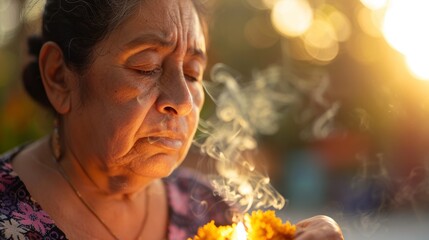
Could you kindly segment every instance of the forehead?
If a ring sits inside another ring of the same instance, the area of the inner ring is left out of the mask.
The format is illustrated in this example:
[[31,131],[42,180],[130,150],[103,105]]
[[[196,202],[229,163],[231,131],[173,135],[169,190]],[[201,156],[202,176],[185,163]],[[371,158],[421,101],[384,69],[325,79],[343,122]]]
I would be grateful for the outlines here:
[[204,33],[196,10],[191,0],[142,0],[133,11],[131,15],[117,28],[111,33],[107,39],[110,44],[118,46],[121,48],[129,48],[138,47],[139,43],[146,39],[151,43],[159,42],[160,45],[170,45],[175,48],[190,50],[194,52],[200,52],[205,53],[206,49]]

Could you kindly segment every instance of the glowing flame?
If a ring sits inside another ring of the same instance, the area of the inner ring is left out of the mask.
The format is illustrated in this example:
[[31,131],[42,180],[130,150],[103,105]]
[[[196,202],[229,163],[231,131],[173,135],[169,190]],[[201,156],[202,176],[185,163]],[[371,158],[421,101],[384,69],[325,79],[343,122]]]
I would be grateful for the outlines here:
[[246,240],[247,238],[247,234],[244,224],[241,222],[240,222],[236,225],[235,232],[235,238],[233,239],[238,240]]

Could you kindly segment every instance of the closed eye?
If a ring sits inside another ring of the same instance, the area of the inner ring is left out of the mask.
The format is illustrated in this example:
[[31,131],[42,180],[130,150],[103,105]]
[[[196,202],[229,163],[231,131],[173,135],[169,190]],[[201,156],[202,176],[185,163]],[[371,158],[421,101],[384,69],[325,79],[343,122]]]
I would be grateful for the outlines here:
[[147,70],[143,69],[136,69],[138,73],[142,74],[140,75],[148,76],[152,76],[157,75],[161,73],[162,73],[162,68],[160,67],[155,67],[157,68]]
[[191,75],[185,75],[185,78],[190,81],[193,82],[198,82],[199,81],[198,77],[195,77]]

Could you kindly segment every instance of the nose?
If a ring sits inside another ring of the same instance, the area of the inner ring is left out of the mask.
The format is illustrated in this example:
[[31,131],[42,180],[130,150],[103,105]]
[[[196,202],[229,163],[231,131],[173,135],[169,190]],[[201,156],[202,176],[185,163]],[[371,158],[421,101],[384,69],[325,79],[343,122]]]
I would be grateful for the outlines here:
[[160,94],[158,98],[156,103],[158,111],[162,113],[176,115],[181,115],[181,116],[189,114],[192,110],[193,106],[193,98],[187,84],[187,81],[181,69],[177,69],[176,71],[167,72],[161,77],[159,86]]

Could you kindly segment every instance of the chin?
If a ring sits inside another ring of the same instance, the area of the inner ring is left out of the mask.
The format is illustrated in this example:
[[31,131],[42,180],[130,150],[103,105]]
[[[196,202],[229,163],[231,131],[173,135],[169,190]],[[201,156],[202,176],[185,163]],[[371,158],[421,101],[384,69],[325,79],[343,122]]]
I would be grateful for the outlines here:
[[158,154],[144,160],[144,162],[140,163],[137,168],[133,168],[133,172],[138,175],[143,177],[154,178],[162,178],[167,177],[180,165],[181,161],[177,156],[173,156],[165,154]]

